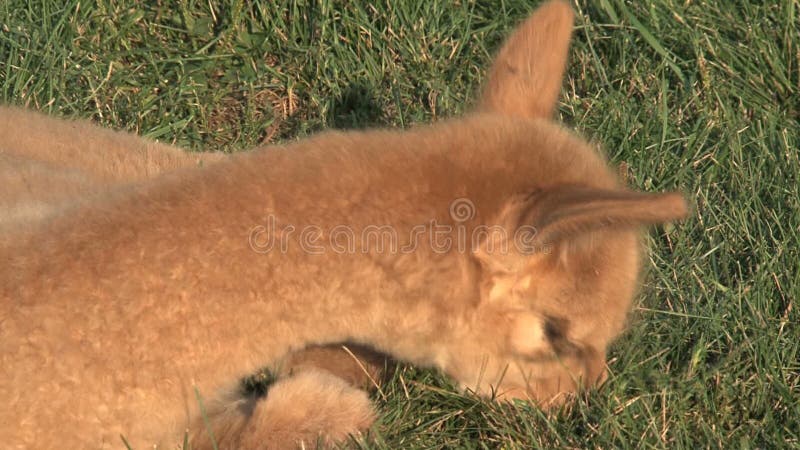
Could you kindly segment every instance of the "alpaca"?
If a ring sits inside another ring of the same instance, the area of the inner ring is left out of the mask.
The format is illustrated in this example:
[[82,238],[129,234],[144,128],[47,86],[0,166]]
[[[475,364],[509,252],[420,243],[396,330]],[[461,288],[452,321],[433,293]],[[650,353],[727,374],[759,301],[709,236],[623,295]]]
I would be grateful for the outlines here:
[[[0,275],[0,396],[6,407],[0,411],[0,439],[11,448],[120,447],[120,434],[134,447],[180,445],[188,428],[194,445],[201,448],[213,440],[228,448],[277,448],[333,442],[370,425],[372,414],[365,395],[327,372],[312,371],[279,381],[263,401],[230,397],[240,377],[309,346],[353,341],[410,363],[439,368],[466,389],[498,399],[529,399],[545,407],[563,401],[566,395],[604,380],[606,348],[622,329],[638,283],[642,226],[685,218],[688,208],[680,193],[648,194],[627,190],[593,147],[551,121],[569,48],[573,14],[567,3],[555,0],[543,5],[512,35],[498,55],[476,111],[464,117],[405,131],[326,132],[298,143],[260,149],[191,169],[175,171],[56,211],[0,243],[0,258],[8,262]],[[396,238],[387,249],[360,237],[377,226]],[[200,426],[200,407],[205,398],[213,411],[211,427]],[[330,401],[344,391],[351,402]],[[285,389],[284,381],[302,388]]]
[[[225,157],[223,153],[193,153],[124,133],[111,131],[82,120],[61,120],[23,109],[0,106],[0,129],[5,130],[0,145],[0,186],[5,187],[0,202],[0,239],[10,239],[37,222],[116,189],[128,189],[132,183],[145,181],[166,172],[213,163]],[[384,376],[383,369],[391,364],[383,356],[359,346],[328,345],[311,347],[290,353],[269,368],[281,380],[271,389],[272,395],[264,408],[276,416],[268,418],[272,434],[292,429],[291,443],[302,437],[297,431],[300,425],[337,417],[316,407],[309,409],[308,416],[289,424],[281,414],[280,399],[296,402],[305,396],[315,400],[307,402],[310,407],[324,401],[339,405],[339,411],[363,419],[357,422],[358,429],[350,426],[351,418],[344,428],[327,422],[310,426],[305,441],[316,440],[319,429],[329,430],[326,438],[340,440],[350,433],[367,428],[374,415],[365,395],[356,388],[370,388]],[[228,405],[219,402],[206,406],[213,424],[223,422],[229,430],[235,422],[222,413]],[[241,404],[240,392],[232,403]],[[316,380],[313,390],[309,389],[309,380]]]

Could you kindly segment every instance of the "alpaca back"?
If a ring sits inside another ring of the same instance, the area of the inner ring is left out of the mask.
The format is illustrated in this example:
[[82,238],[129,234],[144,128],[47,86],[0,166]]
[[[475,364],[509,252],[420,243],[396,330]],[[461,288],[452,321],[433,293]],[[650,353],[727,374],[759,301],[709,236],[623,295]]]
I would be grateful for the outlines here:
[[3,135],[0,144],[0,234],[9,233],[50,217],[69,208],[127,184],[153,178],[165,172],[210,164],[223,158],[223,153],[191,153],[126,133],[103,129],[83,120],[66,120],[49,117],[39,113],[0,105],[0,129]]

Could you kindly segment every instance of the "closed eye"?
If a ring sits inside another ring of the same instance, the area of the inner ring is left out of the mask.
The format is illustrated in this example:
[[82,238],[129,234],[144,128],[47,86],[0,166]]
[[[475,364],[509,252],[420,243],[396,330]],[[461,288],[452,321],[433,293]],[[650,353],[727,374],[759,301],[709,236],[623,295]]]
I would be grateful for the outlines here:
[[567,339],[569,327],[569,320],[562,318],[548,316],[545,321],[544,329],[546,338],[557,355],[562,356],[573,356],[581,353],[581,348]]

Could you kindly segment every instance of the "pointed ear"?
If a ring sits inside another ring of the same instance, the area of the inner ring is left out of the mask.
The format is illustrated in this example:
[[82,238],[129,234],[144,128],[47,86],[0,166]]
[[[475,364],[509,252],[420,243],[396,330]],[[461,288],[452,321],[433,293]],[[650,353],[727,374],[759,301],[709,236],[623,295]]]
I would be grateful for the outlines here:
[[572,186],[564,186],[535,193],[528,197],[526,208],[521,213],[519,224],[532,226],[535,230],[533,241],[540,245],[552,244],[585,233],[605,228],[637,226],[664,223],[686,218],[689,209],[684,198],[680,193],[660,193],[656,194],[636,192],[624,190],[611,190]]
[[520,117],[535,118],[550,118],[553,114],[560,90],[565,69],[573,23],[573,12],[567,1],[555,0],[541,5],[508,39],[497,56],[489,74],[488,80],[480,104],[479,109]]
[[521,229],[527,226],[530,231],[527,236],[517,233],[516,239],[522,239],[533,250],[587,233],[605,228],[620,227],[632,227],[670,222],[685,218],[688,213],[688,208],[682,195],[674,192],[653,194],[623,190],[603,189],[574,186],[562,186],[532,193],[523,202],[517,202],[516,215],[517,228]]
[[537,191],[526,196],[518,196],[509,200],[494,220],[494,225],[498,225],[502,232],[488,235],[479,245],[476,255],[480,260],[491,264],[495,269],[510,272],[525,261],[524,255],[540,251],[554,244],[605,228],[626,227],[664,223],[685,218],[688,213],[686,201],[680,193],[667,193],[651,194],[624,190],[604,189],[575,186],[560,186]]

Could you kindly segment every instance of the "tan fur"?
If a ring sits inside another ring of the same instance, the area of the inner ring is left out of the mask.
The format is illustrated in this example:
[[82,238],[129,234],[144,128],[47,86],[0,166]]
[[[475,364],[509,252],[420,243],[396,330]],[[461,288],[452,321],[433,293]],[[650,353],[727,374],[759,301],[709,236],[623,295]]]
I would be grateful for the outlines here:
[[309,370],[277,382],[271,386],[266,400],[255,398],[242,399],[236,394],[207,408],[210,419],[207,423],[200,418],[191,428],[190,443],[192,450],[211,450],[215,442],[218,448],[235,449],[268,449],[282,450],[294,448],[310,448],[328,447],[346,440],[349,435],[356,435],[370,426],[375,418],[366,392],[353,387],[340,378],[323,371]]
[[[603,379],[606,347],[621,330],[638,282],[641,225],[682,218],[687,206],[679,194],[647,195],[628,192],[591,146],[548,120],[563,69],[572,20],[567,3],[550,1],[523,24],[500,53],[497,63],[515,70],[493,69],[480,113],[410,131],[328,132],[296,144],[258,150],[198,169],[173,173],[53,217],[33,232],[0,245],[0,258],[10,262],[0,274],[0,377],[0,440],[11,447],[116,447],[121,433],[135,446],[175,445],[187,427],[198,430],[196,391],[216,405],[217,393],[229,391],[239,378],[306,346],[349,341],[360,343],[412,363],[440,368],[467,389],[501,398],[529,398],[543,405],[555,404],[580,387]],[[355,423],[326,416],[313,416],[301,393],[312,392],[321,400],[342,395],[363,406],[361,394],[326,373],[309,369],[274,387],[264,404],[243,415],[215,414],[211,429],[244,448],[283,442],[307,442],[318,437],[333,441],[371,421],[368,407]],[[475,249],[442,251],[429,240],[418,240],[414,252],[381,252],[359,240],[354,252],[340,253],[325,245],[321,254],[310,253],[287,227],[314,226],[319,244],[339,225],[360,231],[370,226],[391,225],[404,249],[417,226],[432,222],[471,234],[491,224],[508,233],[483,235]],[[259,251],[264,233],[253,234],[272,217],[278,222],[271,235],[287,240],[286,251]],[[262,427],[292,423],[292,417],[310,421],[296,434],[262,434]],[[468,199],[473,213],[460,221],[450,209],[457,199]],[[528,246],[521,250],[509,245],[510,236],[520,232]],[[294,391],[291,380],[307,387]]]
[[[225,158],[224,154],[192,153],[127,134],[103,129],[87,121],[55,119],[35,112],[0,105],[0,129],[5,130],[0,145],[0,186],[4,187],[0,200],[0,239],[14,239],[29,226],[77,205],[118,189],[129,189],[133,183],[139,183],[169,171],[212,163]],[[385,357],[364,347],[331,345],[311,347],[293,352],[274,364],[271,370],[282,377],[279,392],[303,392],[308,382],[287,377],[299,373],[324,371],[360,388],[372,388],[384,377],[383,370],[388,363]],[[363,430],[370,424],[362,418],[373,416],[372,407],[364,401],[352,403],[350,398],[367,398],[359,390],[336,389],[326,393],[329,401],[340,404],[346,417],[354,417],[349,429],[342,423],[333,429]],[[214,411],[209,411],[210,418],[216,425],[226,421],[241,423],[246,419],[236,407],[247,401],[236,391],[228,400],[229,405],[219,404]],[[315,417],[303,417],[302,422],[287,426],[287,430],[308,428],[310,422],[327,420],[328,411],[311,408],[317,401],[308,394],[301,394],[295,400],[295,406],[305,403]],[[257,404],[260,408],[275,411],[274,396]],[[287,447],[286,441],[274,448]],[[327,442],[331,442],[332,435],[326,435]],[[213,415],[224,411],[220,418]]]
[[566,64],[573,21],[573,12],[565,1],[552,1],[543,4],[529,20],[509,37],[505,45],[498,54],[489,74],[489,79],[481,103],[481,108],[517,116],[549,119],[554,112]]
[[153,177],[165,171],[207,164],[221,159],[224,155],[207,153],[188,153],[172,147],[124,133],[103,129],[84,121],[68,121],[47,117],[35,112],[0,106],[0,129],[3,133],[0,142],[0,232],[8,232],[21,227],[26,223],[43,219],[96,195],[105,193],[109,187]]

